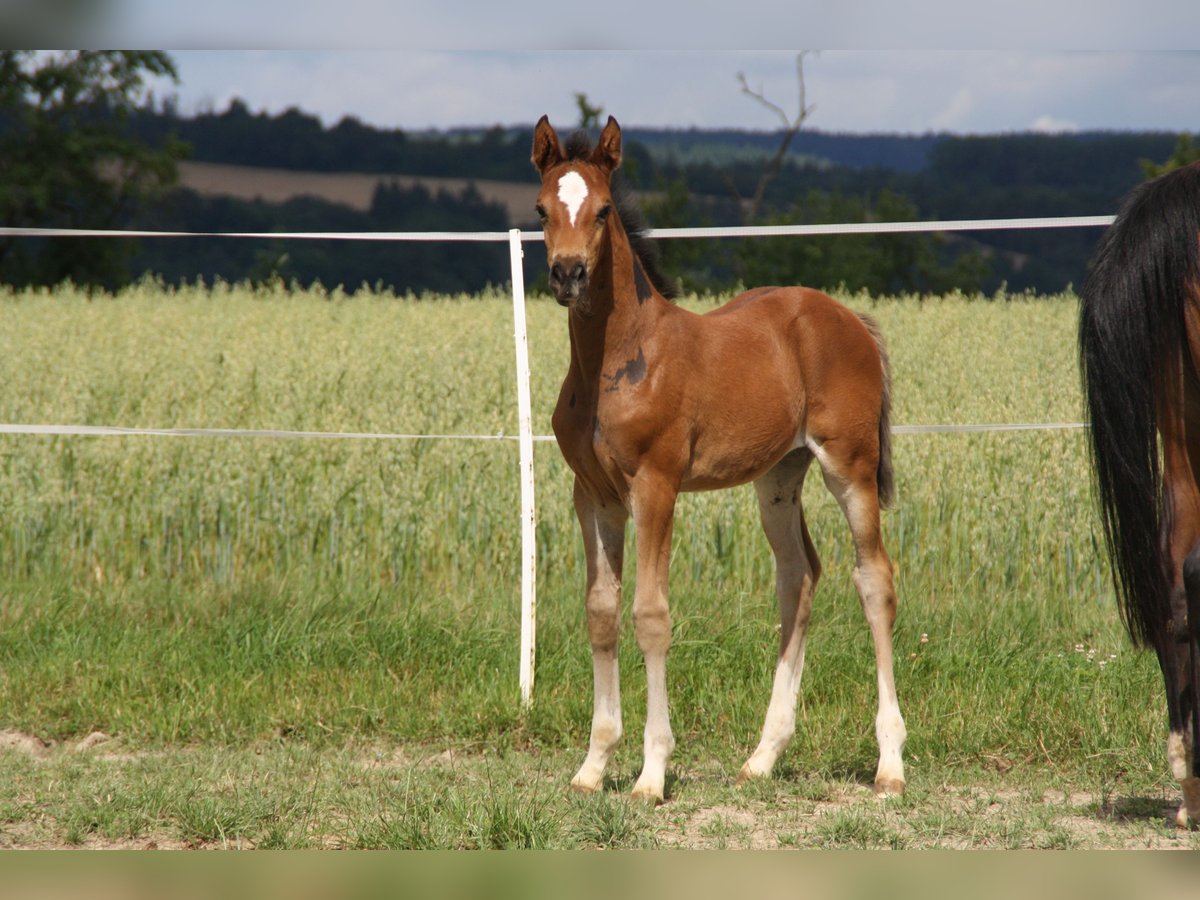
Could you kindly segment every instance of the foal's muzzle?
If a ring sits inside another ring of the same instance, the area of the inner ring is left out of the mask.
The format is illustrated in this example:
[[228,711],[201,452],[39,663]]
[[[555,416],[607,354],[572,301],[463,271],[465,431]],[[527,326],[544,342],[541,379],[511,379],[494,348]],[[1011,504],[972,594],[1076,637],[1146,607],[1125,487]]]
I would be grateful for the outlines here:
[[578,300],[586,288],[588,279],[586,267],[582,261],[577,259],[566,259],[552,262],[549,275],[549,285],[558,303],[563,306],[567,306]]

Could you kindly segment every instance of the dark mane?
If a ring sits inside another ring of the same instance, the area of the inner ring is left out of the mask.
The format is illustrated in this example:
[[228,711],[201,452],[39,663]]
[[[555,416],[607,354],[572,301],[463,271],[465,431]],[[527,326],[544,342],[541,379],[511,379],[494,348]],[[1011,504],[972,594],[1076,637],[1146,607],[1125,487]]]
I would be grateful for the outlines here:
[[592,140],[585,130],[577,130],[567,137],[563,148],[567,161],[586,160],[593,148]]
[[[617,171],[613,177],[611,184],[615,207],[635,255],[640,262],[645,274],[658,292],[668,300],[674,300],[679,294],[678,285],[663,272],[658,247],[646,234],[649,227],[626,180]],[[591,139],[585,131],[580,130],[571,134],[563,145],[567,161],[587,160],[593,148]]]

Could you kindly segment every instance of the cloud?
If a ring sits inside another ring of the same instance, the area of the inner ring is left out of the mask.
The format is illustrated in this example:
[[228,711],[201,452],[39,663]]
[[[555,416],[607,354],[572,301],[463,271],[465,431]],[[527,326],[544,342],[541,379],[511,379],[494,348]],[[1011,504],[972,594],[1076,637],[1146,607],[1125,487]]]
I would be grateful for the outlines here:
[[1078,130],[1078,126],[1072,122],[1058,119],[1048,114],[1041,114],[1030,123],[1029,130],[1036,132],[1048,134],[1070,133]]

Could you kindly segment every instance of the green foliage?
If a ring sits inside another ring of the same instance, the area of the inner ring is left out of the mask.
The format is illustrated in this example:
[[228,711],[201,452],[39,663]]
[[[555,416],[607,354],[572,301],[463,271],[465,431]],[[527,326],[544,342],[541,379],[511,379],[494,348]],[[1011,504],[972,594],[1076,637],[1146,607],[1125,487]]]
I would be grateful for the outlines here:
[[1142,159],[1140,164],[1147,180],[1155,178],[1181,167],[1200,160],[1200,143],[1194,142],[1192,136],[1187,133],[1183,133],[1178,136],[1176,145],[1171,156],[1160,165],[1150,160]]
[[[122,216],[175,182],[175,163],[183,155],[183,146],[168,135],[155,146],[134,137],[127,126],[130,114],[146,96],[146,80],[151,76],[176,77],[174,65],[167,54],[155,51],[71,51],[52,54],[9,50],[0,51],[0,221],[9,226],[114,228]],[[112,241],[81,244],[71,240],[23,241],[0,239],[0,280],[16,284],[49,284],[69,278],[79,283],[116,285],[126,277],[122,263],[130,248],[127,242]]]
[[[747,287],[766,284],[798,284],[827,289],[864,290],[874,294],[910,292],[980,291],[990,272],[990,264],[978,246],[972,242],[948,240],[943,235],[899,234],[759,238],[736,241],[663,240],[658,243],[666,272],[681,279],[686,290],[702,292],[723,291],[732,280]],[[918,210],[904,197],[883,188],[871,206],[855,195],[811,191],[786,212],[772,215],[760,224],[810,224],[876,221],[915,221]],[[659,228],[712,225],[712,211],[690,193],[683,174],[669,182],[660,182],[658,190],[643,204],[647,219]]]
[[574,97],[579,116],[578,127],[582,129],[600,128],[604,110],[602,106],[593,106],[589,101],[586,94],[582,92],[575,92]]
[[[864,290],[873,294],[929,292],[941,293],[956,288],[966,292],[980,291],[988,266],[979,253],[967,244],[947,245],[943,239],[931,234],[892,234],[762,238],[738,243],[736,253],[737,270],[742,284],[803,284],[828,290],[840,286],[853,291]],[[852,223],[870,221],[915,221],[917,209],[904,198],[884,189],[870,210],[856,197],[812,192],[789,213],[772,217],[766,224]]]
[[[507,247],[498,243],[339,241],[217,241],[202,238],[143,242],[130,264],[131,270],[155,273],[169,283],[248,279],[256,283],[343,286],[353,291],[363,284],[400,291],[451,293],[482,290],[491,284],[501,284],[510,279]],[[376,187],[370,209],[363,212],[310,197],[296,197],[282,204],[243,201],[225,197],[202,197],[190,191],[178,191],[156,207],[137,216],[129,224],[151,230],[246,231],[503,231],[508,225],[503,206],[485,201],[472,185],[457,194],[383,182]]]
[[[710,291],[722,289],[729,281],[728,261],[719,254],[714,254],[712,242],[688,239],[680,240],[672,239],[655,242],[667,277],[678,279],[690,291]],[[641,205],[647,221],[657,228],[693,227],[711,225],[711,218],[688,190],[685,177],[681,175],[669,181],[660,178],[657,188]]]
[[154,144],[173,132],[190,145],[195,160],[263,167],[319,171],[349,171],[385,174],[411,174],[523,181],[532,180],[529,149],[533,127],[468,129],[447,132],[409,133],[400,128],[385,129],[367,125],[351,115],[326,128],[318,117],[293,107],[276,114],[252,112],[244,101],[234,98],[226,109],[182,118],[169,100],[157,108],[147,105],[130,117],[130,125],[143,140]]
[[[1142,177],[1138,159],[1166,156],[1177,137],[1168,133],[959,136],[834,135],[800,131],[763,196],[762,218],[769,221],[815,221],[804,209],[813,195],[818,208],[857,203],[866,219],[883,217],[879,209],[895,202],[930,220],[1108,214]],[[148,143],[160,142],[173,130],[192,145],[195,159],[212,162],[321,171],[348,171],[493,179],[528,184],[531,199],[535,189],[529,159],[530,127],[491,127],[425,133],[370,127],[350,116],[327,128],[314,116],[293,108],[275,115],[253,111],[236,99],[224,110],[182,119],[171,105],[136,110],[129,124]],[[823,238],[804,267],[825,284],[869,285],[877,290],[961,288],[1057,291],[1082,282],[1097,236],[1091,229],[974,232],[968,236],[855,239],[839,247]],[[780,144],[778,132],[626,129],[622,173],[636,190],[646,192],[652,226],[741,225],[745,210],[733,198],[753,196],[766,160]],[[420,263],[438,251],[427,244],[394,274],[385,263],[344,245],[331,252],[290,249],[286,266],[275,265],[283,250],[201,249],[202,265],[185,267],[235,281],[275,269],[304,283],[391,284],[400,290],[477,290],[497,276],[484,258],[423,270]],[[673,240],[662,245],[668,271],[691,290],[724,290],[748,276],[736,259],[734,242]],[[150,217],[163,227],[192,228],[189,206],[220,208],[224,218],[268,220],[267,229],[298,230],[315,215],[313,203],[269,210],[233,201],[202,198],[176,202]],[[796,250],[780,247],[777,261],[759,260],[754,266],[794,280]],[[173,276],[181,258],[155,251],[151,269]],[[436,230],[458,229],[447,209]],[[344,222],[346,212],[323,208],[320,216]],[[584,95],[581,117],[601,115]],[[378,227],[361,213],[352,228]],[[882,275],[876,268],[888,260],[901,267]],[[531,226],[533,221],[504,221],[496,227]]]

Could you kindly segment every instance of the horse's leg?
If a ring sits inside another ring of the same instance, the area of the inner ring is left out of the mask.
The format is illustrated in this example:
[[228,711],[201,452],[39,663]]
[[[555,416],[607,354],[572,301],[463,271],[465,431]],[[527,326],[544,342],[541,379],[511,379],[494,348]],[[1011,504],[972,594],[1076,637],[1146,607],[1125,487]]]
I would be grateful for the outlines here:
[[[1200,780],[1193,775],[1193,732],[1190,721],[1192,716],[1190,691],[1191,675],[1187,638],[1169,628],[1156,638],[1155,649],[1163,675],[1167,698],[1168,724],[1167,755],[1172,774],[1181,786],[1182,802],[1176,814],[1176,824],[1182,828],[1188,827],[1190,821],[1200,821]],[[1186,601],[1182,590],[1173,590],[1172,606],[1175,610]]]
[[1187,439],[1189,423],[1196,420],[1196,398],[1185,391],[1184,414],[1175,418],[1165,418],[1162,434],[1164,519],[1170,529],[1165,539],[1171,583],[1170,588],[1170,617],[1159,632],[1151,637],[1163,674],[1167,697],[1169,735],[1167,745],[1167,756],[1174,777],[1179,781],[1183,797],[1176,819],[1178,825],[1185,828],[1190,820],[1200,822],[1200,782],[1195,769],[1195,696],[1194,641],[1200,622],[1190,612],[1200,604],[1200,478],[1192,462]]
[[666,679],[666,659],[671,637],[671,620],[668,605],[668,580],[676,489],[669,481],[640,472],[632,487],[631,496],[636,536],[637,570],[633,612],[636,638],[643,655],[646,669],[647,697],[643,769],[633,789],[633,796],[663,802],[666,765],[675,744],[670,725]]
[[853,578],[874,643],[878,686],[878,707],[875,723],[880,755],[874,784],[876,793],[883,795],[901,794],[905,786],[902,750],[907,733],[898,702],[893,673],[893,629],[896,613],[896,598],[891,564],[881,539],[880,512],[876,475],[877,453],[871,453],[859,443],[846,440],[830,440],[821,445],[810,445],[818,459],[827,486],[836,498],[849,524],[855,545],[856,561]]
[[587,494],[577,479],[575,484],[574,501],[584,540],[587,570],[586,607],[589,638],[592,650],[594,687],[593,716],[587,757],[571,782],[572,788],[588,794],[601,788],[606,766],[622,735],[622,728],[617,651],[626,510],[617,502],[600,503]]
[[804,478],[813,456],[806,448],[789,455],[755,483],[763,528],[776,560],[776,585],[781,625],[779,653],[770,700],[759,744],[738,774],[738,783],[770,774],[778,758],[794,735],[797,697],[803,671],[806,632],[811,610],[813,593],[820,574],[820,564],[804,520],[801,497]]
[[[1182,569],[1182,582],[1187,630],[1186,635],[1177,635],[1174,641],[1176,670],[1186,667],[1187,675],[1186,682],[1192,687],[1190,692],[1168,690],[1169,697],[1173,694],[1177,700],[1178,714],[1172,718],[1172,728],[1168,744],[1168,755],[1174,775],[1181,784],[1183,799],[1176,818],[1177,825],[1187,828],[1189,821],[1200,822],[1200,761],[1197,757],[1197,750],[1200,745],[1200,698],[1196,694],[1196,681],[1200,668],[1200,544],[1196,544],[1185,560]],[[1175,723],[1178,719],[1178,731]]]

